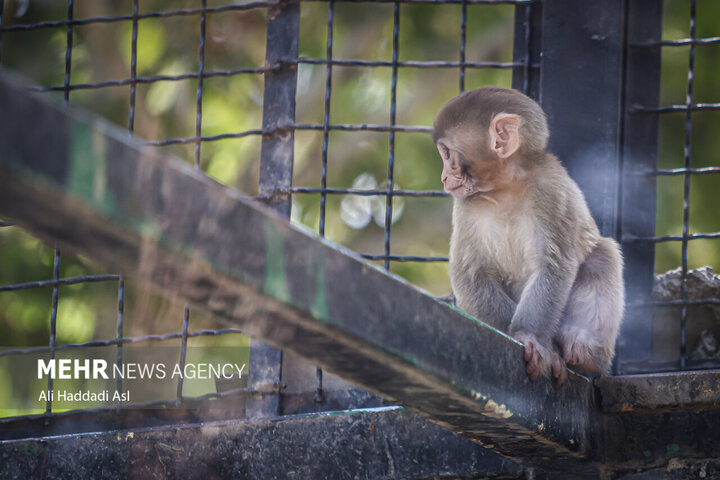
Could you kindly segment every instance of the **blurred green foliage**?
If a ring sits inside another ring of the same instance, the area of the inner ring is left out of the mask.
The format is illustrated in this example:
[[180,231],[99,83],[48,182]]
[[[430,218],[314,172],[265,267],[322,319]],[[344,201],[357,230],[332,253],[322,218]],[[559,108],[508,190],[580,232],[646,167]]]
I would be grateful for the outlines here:
[[[199,16],[141,19],[138,32],[137,71],[138,76],[173,75],[198,71]],[[135,136],[152,140],[195,135],[197,79],[138,84],[134,122]],[[79,26],[73,28],[72,84],[130,78],[132,22],[126,21]],[[246,74],[204,79],[202,135],[214,135],[262,127],[263,75]],[[207,20],[206,71],[263,66],[265,56],[266,10],[210,14]],[[391,69],[336,66],[332,69],[331,123],[389,124]],[[399,60],[457,60],[459,56],[460,7],[456,5],[401,5]],[[392,4],[335,3],[333,56],[342,59],[388,60],[392,58]],[[117,314],[117,281],[60,287],[57,343],[114,337]],[[388,133],[332,131],[329,136],[328,187],[386,185],[390,141]],[[451,205],[450,198],[394,198],[392,254],[447,256]],[[6,33],[2,36],[2,65],[42,85],[63,85],[66,44],[65,27]],[[457,69],[400,69],[397,77],[397,124],[430,126],[437,110],[460,89]],[[384,197],[360,202],[356,197],[328,195],[326,236],[356,251],[383,254]],[[0,346],[47,345],[52,288],[42,288],[0,293]],[[201,167],[210,177],[253,195],[258,191],[260,140],[258,136],[202,143]],[[470,61],[512,61],[514,7],[468,5],[466,57]],[[0,228],[0,285],[52,278],[53,250],[16,227]],[[428,134],[397,133],[395,147],[395,188],[412,189],[441,189],[439,159]],[[182,317],[182,306],[166,301],[128,282],[126,296],[125,335],[178,331]],[[130,86],[72,90],[69,103],[98,114],[121,126],[128,126]],[[693,176],[690,200],[690,232],[719,231],[718,194],[720,175]],[[298,66],[297,123],[323,123],[326,66]],[[300,57],[323,58],[326,50],[328,3],[308,1],[301,6]],[[322,132],[298,131],[295,135],[294,185],[320,186]],[[661,177],[658,181],[657,235],[682,232],[682,177]],[[689,47],[663,48],[662,104],[685,103]],[[693,166],[718,165],[720,136],[715,134],[717,112],[693,113],[691,160]],[[695,86],[695,101],[720,102],[720,45],[697,46]],[[3,22],[17,24],[66,18],[66,3],[46,0],[5,0]],[[660,168],[677,168],[683,165],[684,113],[661,115],[659,161]],[[394,263],[391,270],[437,295],[450,291],[446,263]],[[665,0],[664,39],[689,37],[689,3],[685,0]],[[132,13],[132,1],[75,0],[75,18]],[[320,196],[296,194],[293,199],[292,221],[318,231]],[[511,86],[511,70],[467,69],[465,89],[488,85]],[[698,14],[698,37],[719,34],[720,2],[700,0]],[[690,241],[689,266],[720,265],[718,241]],[[62,255],[60,277],[108,272],[83,257]],[[680,265],[680,242],[658,244],[655,268],[659,273]],[[140,0],[140,12],[198,7],[199,1]],[[189,163],[193,161],[195,145],[174,145],[167,149]],[[190,329],[213,325],[206,316],[193,311]],[[0,367],[0,397],[12,389],[7,372]],[[224,5],[224,0],[210,0],[209,5]],[[207,342],[228,342],[220,337]]]
[[[720,231],[720,175],[715,175],[691,176],[689,206],[689,229],[691,233]],[[717,134],[719,116],[716,112],[707,111],[692,113],[692,129],[690,139],[690,157],[691,167],[719,165],[720,138]],[[661,105],[685,104],[687,88],[690,46],[662,48],[662,80]],[[684,176],[658,177],[657,225],[656,229],[657,235],[682,234]],[[718,90],[720,83],[720,44],[696,46],[694,88],[694,103],[720,101]],[[660,115],[660,125],[658,158],[659,168],[682,168],[684,164],[685,124],[685,111]],[[690,38],[690,11],[689,2],[682,0],[665,0],[663,39]],[[720,243],[716,240],[693,240],[688,243],[688,262],[690,269],[710,264],[717,270],[720,266]],[[720,35],[720,1],[702,0],[698,2],[697,19],[697,37],[710,37]],[[681,242],[667,242],[656,245],[655,272],[663,272],[681,265]]]

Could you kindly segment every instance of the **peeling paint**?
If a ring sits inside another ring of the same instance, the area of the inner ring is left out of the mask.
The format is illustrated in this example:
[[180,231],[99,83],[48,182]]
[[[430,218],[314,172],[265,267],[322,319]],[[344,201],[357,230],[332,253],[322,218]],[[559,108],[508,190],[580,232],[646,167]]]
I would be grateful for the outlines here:
[[310,309],[314,317],[326,324],[329,318],[328,310],[328,306],[326,294],[326,266],[324,253],[321,251],[318,258],[314,264],[307,266],[315,271],[311,272],[315,279],[315,294]]
[[266,250],[265,275],[263,287],[263,291],[278,300],[289,303],[291,299],[290,292],[285,266],[284,242],[283,237],[275,226],[273,219],[267,219],[264,223],[264,227]]
[[107,138],[103,132],[95,129],[90,129],[84,124],[77,122],[72,122],[68,156],[69,164],[68,191],[73,195],[89,203],[105,214],[112,217],[117,210],[115,200],[109,193],[107,187]]

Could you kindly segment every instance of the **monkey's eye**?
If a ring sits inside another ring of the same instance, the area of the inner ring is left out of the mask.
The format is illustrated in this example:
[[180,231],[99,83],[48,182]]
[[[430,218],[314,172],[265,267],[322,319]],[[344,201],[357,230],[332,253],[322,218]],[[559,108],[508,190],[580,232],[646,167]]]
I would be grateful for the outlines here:
[[445,158],[449,158],[449,150],[445,145],[441,145],[442,151],[444,155]]

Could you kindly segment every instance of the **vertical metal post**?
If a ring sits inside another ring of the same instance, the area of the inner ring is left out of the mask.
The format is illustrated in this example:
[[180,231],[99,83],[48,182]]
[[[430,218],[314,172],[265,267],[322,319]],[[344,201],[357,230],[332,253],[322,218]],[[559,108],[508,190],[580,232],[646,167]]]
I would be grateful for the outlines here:
[[[269,9],[267,27],[266,64],[279,66],[265,73],[264,107],[263,112],[263,130],[270,130],[286,125],[292,125],[295,121],[295,111],[299,30],[299,6],[297,2],[285,1]],[[262,144],[259,188],[261,196],[270,197],[268,203],[285,216],[290,217],[291,199],[290,193],[277,193],[277,190],[288,190],[292,184],[294,149],[294,131],[289,128],[277,130],[263,136]]]
[[540,101],[540,70],[534,66],[540,64],[542,23],[542,3],[521,6],[516,6],[514,36],[513,62],[522,65],[513,69],[513,75],[512,84],[513,88],[521,91],[535,100]]
[[[548,118],[551,134],[549,150],[557,155],[583,191],[591,212],[604,236],[619,238],[626,235],[653,236],[655,226],[655,183],[653,179],[641,178],[635,173],[644,168],[655,167],[657,143],[657,119],[625,112],[635,103],[656,105],[659,88],[659,56],[628,47],[628,42],[659,35],[661,26],[661,7],[658,2],[642,1],[604,0],[590,3],[567,0],[547,0],[542,7],[542,57],[539,98]],[[649,357],[651,350],[651,327],[648,315],[629,308],[618,343],[618,361],[624,365]],[[654,256],[650,246],[624,244],[626,288],[629,302],[648,295],[652,284]],[[615,367],[615,371],[625,371],[626,366]]]
[[385,257],[384,266],[385,270],[390,270],[391,237],[392,215],[392,204],[393,200],[396,133],[392,127],[396,125],[398,68],[399,56],[399,33],[400,11],[400,2],[395,0],[393,11],[393,46],[392,67],[391,88],[390,111],[389,156],[388,163],[386,191],[386,202],[385,221],[384,228],[385,232],[384,245],[384,253]]
[[[259,192],[262,196],[269,197],[268,204],[289,218],[291,207],[291,195],[287,193],[277,193],[278,190],[289,189],[292,183],[294,152],[294,133],[292,129],[277,129],[278,126],[295,124],[295,110],[300,10],[300,6],[298,2],[285,1],[269,9],[267,27],[266,64],[279,66],[266,72],[265,77],[263,120],[263,129],[272,132],[263,136],[261,154]],[[271,384],[280,384],[281,377],[282,352],[252,339],[250,350],[250,374],[249,383],[251,388]],[[246,411],[249,418],[258,418],[279,415],[279,395],[258,398],[249,398]]]
[[[636,237],[651,237],[655,235],[656,206],[656,177],[646,173],[657,169],[658,114],[640,111],[637,106],[654,107],[658,105],[660,96],[661,62],[661,50],[659,46],[649,47],[640,44],[649,42],[660,41],[662,37],[662,3],[654,0],[634,0],[628,3],[626,72],[625,79],[625,113],[622,139],[623,157],[619,238]],[[641,365],[650,357],[652,346],[652,324],[653,308],[647,307],[631,306],[627,308],[617,347],[616,373],[631,373],[647,370]],[[652,289],[654,270],[655,244],[651,242],[623,242],[622,246],[625,260],[626,299],[629,305],[648,300]]]
[[[617,236],[619,231],[620,187],[622,175],[622,140],[624,108],[624,68],[626,39],[626,6],[624,0],[604,0],[590,3],[567,0],[549,0],[543,4],[542,46],[543,52],[540,76],[540,102],[547,114],[551,135],[548,150],[556,154],[583,191],[591,212],[604,236]],[[649,353],[650,334],[637,332],[631,339],[621,335],[619,356],[624,357],[628,350],[634,350],[636,355],[645,356]]]
[[540,78],[540,102],[548,116],[551,135],[548,149],[557,155],[582,190],[603,236],[615,236],[618,218],[617,211],[620,171],[620,150],[622,79],[625,7],[623,0],[603,0],[595,2],[576,2],[572,0],[549,0],[543,6],[542,47],[543,51]]
[[[684,303],[688,300],[687,280],[688,274],[688,248],[690,204],[690,188],[691,176],[688,171],[691,166],[692,110],[694,95],[695,45],[697,17],[697,0],[691,0],[690,31],[691,42],[690,46],[686,96],[686,108],[684,150],[684,167],[686,171],[684,175],[683,200],[683,224],[681,250],[681,272],[682,276],[681,289],[681,298]],[[680,369],[685,370],[687,365],[687,329],[688,307],[685,303],[681,309]]]
[[3,27],[4,23],[3,25],[4,16],[3,18],[4,4],[4,0],[0,0],[0,64],[1,66],[2,58],[2,47]]

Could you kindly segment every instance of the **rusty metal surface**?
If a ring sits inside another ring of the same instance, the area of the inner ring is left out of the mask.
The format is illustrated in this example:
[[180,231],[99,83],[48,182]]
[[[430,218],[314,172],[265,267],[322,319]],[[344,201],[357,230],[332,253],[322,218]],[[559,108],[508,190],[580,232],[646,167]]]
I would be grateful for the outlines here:
[[332,244],[294,227],[268,208],[250,202],[233,190],[223,187],[186,165],[155,150],[140,148],[102,121],[48,105],[1,80],[0,93],[0,214],[34,233],[120,270],[165,293],[198,306],[274,346],[288,349],[362,387],[513,459],[544,469],[561,468],[571,472],[595,471],[586,461],[595,455],[597,445],[592,384],[585,378],[574,374],[561,388],[544,379],[532,383],[527,379],[520,343]]
[[611,414],[628,413],[655,413],[675,411],[712,410],[720,409],[720,371],[702,371],[604,377],[596,380],[596,385],[599,391],[600,404],[603,412]]
[[293,478],[306,479],[355,479],[464,477],[480,473],[482,478],[505,479],[526,478],[519,466],[444,429],[397,408],[377,411],[338,412],[334,414],[294,416],[254,422],[240,421],[210,422],[192,425],[58,436],[53,438],[0,443],[0,479],[39,479],[100,478],[111,480],[148,478],[215,480],[235,478],[264,480]]

